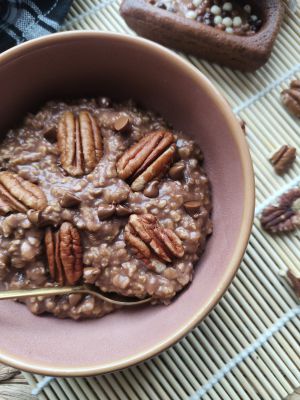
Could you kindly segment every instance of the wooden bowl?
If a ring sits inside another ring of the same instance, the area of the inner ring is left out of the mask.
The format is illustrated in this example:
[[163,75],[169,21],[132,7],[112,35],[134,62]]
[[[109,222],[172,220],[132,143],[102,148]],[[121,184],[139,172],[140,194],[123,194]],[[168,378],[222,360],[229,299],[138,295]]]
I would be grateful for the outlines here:
[[253,36],[240,36],[224,32],[212,27],[159,8],[155,7],[144,0],[123,0],[120,11],[128,26],[140,35],[169,47],[195,55],[207,60],[215,62],[225,66],[246,71],[252,71],[257,69],[266,63],[270,56],[284,13],[284,5],[282,0],[253,0],[249,2],[257,9],[262,20],[263,24],[259,31]]

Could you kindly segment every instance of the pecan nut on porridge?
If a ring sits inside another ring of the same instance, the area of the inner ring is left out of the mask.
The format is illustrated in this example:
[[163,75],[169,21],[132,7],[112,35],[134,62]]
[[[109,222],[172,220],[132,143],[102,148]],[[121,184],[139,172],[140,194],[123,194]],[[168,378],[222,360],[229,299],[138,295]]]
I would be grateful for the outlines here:
[[[72,285],[87,283],[104,292],[112,292],[125,296],[140,298],[151,297],[153,304],[159,303],[168,304],[175,295],[193,280],[193,267],[204,250],[207,237],[212,233],[210,184],[203,168],[203,155],[195,142],[183,134],[175,131],[157,114],[139,108],[131,101],[116,104],[106,97],[68,102],[49,102],[36,114],[28,114],[20,128],[9,131],[0,146],[0,278],[2,287],[9,289],[20,289]],[[49,313],[61,318],[85,318],[100,317],[114,310],[116,306],[84,294],[73,294],[64,296],[34,297],[23,300],[33,314]]]

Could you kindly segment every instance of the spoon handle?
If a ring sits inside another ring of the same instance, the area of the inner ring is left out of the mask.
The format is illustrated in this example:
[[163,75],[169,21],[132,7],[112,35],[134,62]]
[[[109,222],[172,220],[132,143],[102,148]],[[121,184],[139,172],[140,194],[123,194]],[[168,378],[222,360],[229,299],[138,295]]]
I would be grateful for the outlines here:
[[69,294],[81,289],[81,287],[48,287],[46,288],[23,289],[17,290],[0,291],[0,300],[8,299],[12,299],[23,298],[34,296],[51,296]]
[[108,302],[112,304],[123,306],[133,306],[148,303],[151,301],[151,298],[139,299],[133,301],[128,299],[124,298],[124,301],[111,298],[101,292],[97,292],[93,290],[87,285],[83,286],[69,287],[48,287],[44,288],[24,289],[16,290],[0,291],[0,300],[9,299],[14,299],[30,297],[45,296],[49,296],[62,295],[74,293],[82,293],[89,294],[95,296],[103,301]]

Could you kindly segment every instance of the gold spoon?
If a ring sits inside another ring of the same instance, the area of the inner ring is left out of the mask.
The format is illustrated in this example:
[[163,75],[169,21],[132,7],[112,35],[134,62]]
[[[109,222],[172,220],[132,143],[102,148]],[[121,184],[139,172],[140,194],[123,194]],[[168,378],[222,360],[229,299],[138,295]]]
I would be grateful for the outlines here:
[[50,287],[44,288],[24,289],[16,290],[0,291],[0,300],[8,299],[27,298],[25,297],[50,296],[80,293],[90,294],[104,301],[108,302],[112,304],[124,306],[134,306],[143,304],[148,303],[152,300],[150,297],[143,299],[135,299],[117,295],[120,300],[112,298],[102,292],[98,291],[91,285],[85,284],[86,285],[71,287]]

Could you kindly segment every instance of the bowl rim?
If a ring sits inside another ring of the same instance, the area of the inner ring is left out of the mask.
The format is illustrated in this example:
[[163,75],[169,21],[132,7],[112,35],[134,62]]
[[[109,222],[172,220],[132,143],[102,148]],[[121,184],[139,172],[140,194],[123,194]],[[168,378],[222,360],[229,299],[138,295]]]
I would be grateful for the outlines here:
[[41,362],[20,358],[0,349],[0,361],[13,367],[25,371],[45,375],[60,376],[64,377],[89,376],[112,372],[138,364],[160,353],[173,345],[192,330],[197,324],[201,322],[219,301],[224,294],[235,275],[245,252],[251,232],[254,217],[255,195],[255,188],[253,167],[249,150],[245,137],[238,122],[226,100],[205,75],[174,52],[154,42],[143,38],[118,33],[77,30],[77,31],[60,32],[34,39],[11,48],[0,54],[0,66],[21,55],[25,52],[63,41],[71,41],[81,39],[99,39],[118,40],[124,43],[146,47],[150,50],[178,65],[184,72],[200,82],[202,87],[207,91],[219,109],[228,124],[232,136],[237,146],[242,166],[244,195],[243,213],[239,236],[232,255],[218,288],[209,298],[205,304],[193,315],[185,325],[180,327],[170,336],[149,348],[120,360],[102,365],[86,367],[58,367],[54,365],[45,365]]

